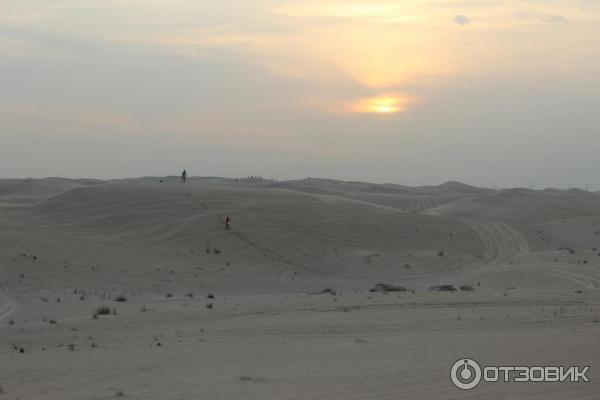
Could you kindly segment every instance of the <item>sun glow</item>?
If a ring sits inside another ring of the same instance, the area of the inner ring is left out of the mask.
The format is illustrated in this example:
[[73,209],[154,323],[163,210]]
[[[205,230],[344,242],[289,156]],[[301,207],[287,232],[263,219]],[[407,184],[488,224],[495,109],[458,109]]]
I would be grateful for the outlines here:
[[361,113],[391,114],[405,111],[410,100],[408,97],[401,95],[390,94],[392,95],[385,95],[363,99],[360,100],[351,105],[350,112]]

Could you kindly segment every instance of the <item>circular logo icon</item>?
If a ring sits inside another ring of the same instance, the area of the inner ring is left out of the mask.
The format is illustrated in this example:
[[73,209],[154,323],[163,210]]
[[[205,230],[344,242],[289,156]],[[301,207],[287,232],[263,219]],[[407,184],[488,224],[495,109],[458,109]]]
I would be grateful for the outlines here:
[[456,361],[451,367],[450,376],[452,381],[455,386],[461,389],[466,390],[472,389],[480,383],[482,375],[481,369],[478,363],[472,359],[464,358]]

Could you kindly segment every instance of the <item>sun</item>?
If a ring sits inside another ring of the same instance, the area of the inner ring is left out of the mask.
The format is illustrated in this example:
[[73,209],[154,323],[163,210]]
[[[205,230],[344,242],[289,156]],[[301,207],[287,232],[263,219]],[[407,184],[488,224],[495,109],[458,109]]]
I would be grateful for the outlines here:
[[389,97],[384,98],[376,99],[371,100],[371,104],[368,108],[370,112],[381,113],[392,113],[397,112],[402,110],[399,106],[399,100],[395,98]]
[[398,113],[405,111],[410,100],[407,96],[395,94],[387,94],[378,96],[361,99],[353,103],[350,108],[350,112],[361,113],[390,114]]

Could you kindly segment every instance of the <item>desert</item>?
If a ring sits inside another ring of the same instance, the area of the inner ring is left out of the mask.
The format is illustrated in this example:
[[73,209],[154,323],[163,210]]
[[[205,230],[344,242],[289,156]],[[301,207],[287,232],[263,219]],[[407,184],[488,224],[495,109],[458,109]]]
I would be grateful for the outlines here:
[[[189,177],[184,185],[177,177],[149,177],[133,179],[107,180],[61,178],[0,180],[0,383],[2,399],[369,399],[430,398],[595,399],[598,392],[600,313],[600,201],[598,193],[579,190],[484,189],[455,182],[419,187],[310,178],[290,181]],[[470,392],[455,388],[448,377],[451,364],[464,356],[495,365],[588,365],[590,382],[483,384]],[[225,217],[231,217],[231,231],[224,230]]]

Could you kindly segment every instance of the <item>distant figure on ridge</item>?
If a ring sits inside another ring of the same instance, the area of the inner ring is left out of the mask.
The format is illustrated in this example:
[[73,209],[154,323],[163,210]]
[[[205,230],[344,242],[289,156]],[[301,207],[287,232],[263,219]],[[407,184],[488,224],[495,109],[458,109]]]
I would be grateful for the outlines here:
[[225,225],[225,230],[230,230],[231,220],[229,216],[227,218],[226,216]]
[[185,169],[184,169],[181,175],[181,182],[184,183],[186,182],[187,173]]

